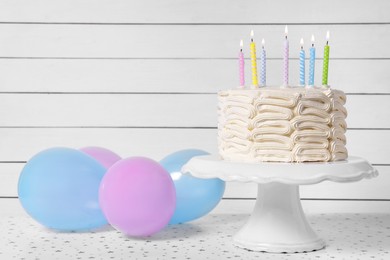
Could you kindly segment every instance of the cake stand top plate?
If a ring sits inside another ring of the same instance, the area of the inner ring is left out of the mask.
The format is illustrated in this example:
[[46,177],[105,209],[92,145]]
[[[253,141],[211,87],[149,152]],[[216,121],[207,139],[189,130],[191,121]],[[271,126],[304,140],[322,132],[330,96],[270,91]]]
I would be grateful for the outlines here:
[[186,164],[182,167],[182,172],[191,174],[196,177],[203,178],[219,178],[225,181],[235,181],[246,182],[267,183],[276,182],[280,183],[297,185],[312,184],[318,183],[327,180],[337,182],[349,182],[358,181],[364,178],[372,178],[378,176],[378,171],[372,167],[370,163],[364,159],[359,157],[351,156],[347,159],[342,161],[330,162],[286,163],[271,162],[253,163],[243,163],[227,161],[220,159],[219,156],[211,155],[195,156]]

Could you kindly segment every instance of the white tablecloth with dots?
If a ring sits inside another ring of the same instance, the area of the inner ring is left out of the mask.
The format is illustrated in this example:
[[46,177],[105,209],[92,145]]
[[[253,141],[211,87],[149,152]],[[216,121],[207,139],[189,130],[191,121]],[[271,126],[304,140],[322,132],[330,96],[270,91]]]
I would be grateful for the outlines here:
[[0,259],[102,259],[228,259],[386,259],[390,259],[390,214],[358,213],[330,213],[308,214],[308,219],[315,230],[327,243],[326,249],[309,253],[291,254],[273,254],[248,251],[235,247],[232,242],[232,237],[245,222],[249,214],[232,214],[217,212],[187,224],[168,226],[164,230],[149,238],[145,239],[130,238],[109,227],[94,232],[78,233],[60,233],[49,230],[43,227],[24,214],[10,214],[0,217]]

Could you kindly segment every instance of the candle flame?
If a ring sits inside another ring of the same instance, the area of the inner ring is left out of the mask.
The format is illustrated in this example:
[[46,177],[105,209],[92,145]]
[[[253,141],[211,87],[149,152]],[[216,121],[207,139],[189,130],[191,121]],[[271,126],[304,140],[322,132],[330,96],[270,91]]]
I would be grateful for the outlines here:
[[303,37],[302,39],[301,37],[300,44],[302,49],[303,49],[304,43]]
[[285,29],[285,36],[287,39],[288,32],[288,28],[286,24]]
[[240,43],[240,47],[242,50],[243,46],[243,40],[241,38]]
[[250,34],[251,38],[251,41],[253,41],[254,35],[254,31],[252,29]]
[[265,46],[265,39],[263,37],[261,44],[262,42],[262,48],[266,47]]
[[311,41],[314,46],[315,38],[313,34],[312,33],[311,40]]
[[330,36],[330,34],[329,29],[326,34],[326,39],[328,43]]

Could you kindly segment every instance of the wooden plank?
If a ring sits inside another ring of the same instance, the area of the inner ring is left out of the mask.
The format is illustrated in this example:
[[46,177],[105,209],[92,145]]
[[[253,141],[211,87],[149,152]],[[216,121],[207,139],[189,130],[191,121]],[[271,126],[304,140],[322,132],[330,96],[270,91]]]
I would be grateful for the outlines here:
[[0,163],[0,196],[9,197],[14,197],[18,195],[18,181],[20,174],[20,173],[23,168],[25,164],[23,163]]
[[[151,127],[217,127],[217,115],[216,111],[217,101],[216,94],[178,94],[174,95],[160,94],[126,94],[122,95],[108,94],[94,94],[90,95],[76,94],[0,94],[0,126],[86,126]],[[390,95],[349,95],[346,107],[350,111],[347,121],[349,128],[390,128]]]
[[390,130],[347,130],[347,147],[350,156],[351,155],[362,157],[366,159],[370,162],[376,164],[390,164],[390,159],[388,155],[390,154],[390,146],[389,148],[390,140]]
[[[390,202],[388,201],[335,201],[323,200],[319,201],[315,200],[304,200],[301,201],[304,212],[308,215],[321,214],[330,214],[329,217],[335,216],[332,214],[389,214]],[[253,210],[256,200],[235,200],[223,199],[218,205],[210,214],[242,214],[249,215]],[[0,218],[11,217],[15,217],[19,218],[23,216],[27,216],[27,214],[24,210],[19,202],[17,198],[0,198]]]
[[382,96],[377,96],[353,95],[348,97],[346,107],[349,112],[348,114],[347,123],[350,128],[390,128],[390,120],[387,119],[390,117],[390,96],[386,95]]
[[21,128],[17,129],[13,128],[0,128],[0,136],[2,136],[2,144],[0,147],[0,161],[25,161],[41,150],[57,146],[79,148],[87,146],[98,146],[105,147],[114,151],[123,157],[138,156],[146,156],[158,160],[175,151],[188,148],[203,149],[211,153],[217,153],[217,141],[215,129],[152,129],[102,128],[88,129],[84,128],[80,129],[63,129],[59,128],[41,129],[37,128],[29,129]]
[[[315,200],[304,200],[301,201],[303,209],[305,214],[309,216],[315,214],[329,214],[329,217],[332,218],[333,214],[337,214],[341,213],[348,214],[389,214],[390,202],[388,201],[335,201],[323,200],[319,201]],[[248,215],[252,213],[256,200],[222,200],[218,206],[213,212],[215,214],[244,214]],[[9,205],[7,208],[11,206],[11,202],[4,203],[2,204]],[[296,259],[300,259],[299,255],[294,255]],[[8,211],[10,215],[12,211]],[[12,207],[15,208],[16,206]]]
[[[0,129],[0,136],[4,136],[0,152],[0,161],[18,161],[27,160],[40,150],[55,146],[64,146],[77,148],[85,146],[95,145],[109,148],[124,157],[135,156],[147,156],[157,160],[176,150],[191,148],[203,149],[216,154],[216,131],[212,129],[54,129],[7,129]],[[314,186],[302,187],[302,197],[329,198],[357,198],[390,199],[390,195],[387,186],[390,170],[390,166],[377,166],[381,174],[379,178],[367,181],[358,182],[354,184],[336,184],[327,182]],[[362,156],[374,163],[390,163],[388,156],[390,152],[388,145],[390,141],[390,131],[372,131],[353,130],[348,132],[348,147],[350,154]],[[15,196],[18,174],[23,167],[23,163],[0,163],[0,196]],[[230,183],[226,193],[226,197],[254,197],[256,193],[256,184],[242,184]]]
[[[188,126],[216,126],[216,97],[214,94],[210,95],[160,95],[156,94],[122,95],[112,95],[108,94],[98,95],[76,95],[72,94],[68,95],[28,94],[3,94],[0,98],[0,117],[3,119],[0,125],[5,126],[68,126],[72,125],[83,126]],[[206,107],[211,107],[210,112],[202,113]]]
[[[353,183],[336,183],[327,181],[319,184],[302,186],[300,188],[301,197],[304,198],[337,199],[390,199],[390,191],[388,188],[388,184],[390,181],[390,166],[376,166],[376,167],[380,173],[379,177],[373,179],[360,181]],[[23,163],[0,163],[0,196],[17,196],[17,184],[20,173],[24,165]],[[257,194],[257,185],[254,183],[250,183],[228,182],[224,196],[226,198],[256,198]]]
[[[321,214],[329,214],[330,219],[335,214],[388,214],[390,206],[390,201],[384,201],[330,201],[326,200],[322,201],[310,200],[301,201],[304,212],[310,217],[310,215]],[[222,200],[214,210],[209,214],[243,214],[248,215],[252,213],[256,200]],[[0,199],[0,206],[2,209],[0,217],[16,217],[27,216],[27,213],[23,209],[21,205],[18,201],[18,199]]]
[[[237,84],[238,76],[236,59],[226,60],[220,60],[216,59],[208,60],[186,59],[182,60],[166,59],[162,60],[158,59],[102,60],[59,60],[25,59],[0,59],[0,70],[2,74],[0,80],[1,92],[100,92],[104,93],[123,92],[169,92],[192,93],[196,92],[213,93],[223,89],[234,88]],[[390,81],[390,60],[331,60],[329,79],[330,84],[348,93],[390,93],[388,85]],[[280,85],[282,60],[268,60],[267,65],[267,81],[269,85]],[[293,84],[298,82],[298,60],[292,60],[290,66],[290,82]],[[322,60],[316,60],[316,82],[320,84],[322,69]],[[246,69],[246,81],[250,83],[250,68],[248,59]]]
[[374,4],[367,0],[349,0],[343,1],[331,0],[324,2],[305,0],[299,0],[291,2],[282,0],[266,1],[251,0],[247,1],[232,1],[216,0],[212,1],[202,0],[191,0],[187,1],[173,0],[158,1],[154,0],[133,1],[119,0],[114,2],[107,0],[87,0],[79,1],[75,0],[61,1],[39,0],[2,0],[0,7],[0,20],[10,22],[69,22],[122,23],[319,23],[390,22],[387,11],[390,7],[389,2],[385,0],[377,0]]
[[[390,181],[390,166],[375,166],[380,174],[377,178],[370,179],[352,183],[338,183],[327,181],[314,185],[304,185],[300,186],[300,190],[301,198],[310,199],[316,198],[317,199],[390,199],[390,191],[388,188],[388,184]],[[230,182],[224,194],[225,198],[257,198],[257,184],[253,183],[248,183]]]
[[[3,45],[0,49],[0,57],[68,57],[105,58],[195,58],[236,58],[239,46],[238,45],[240,38],[245,40],[244,53],[249,54],[248,42],[250,29],[254,29],[256,33],[255,39],[259,44],[263,36],[267,42],[267,54],[269,58],[282,58],[281,48],[284,35],[284,26],[280,25],[233,25],[229,26],[209,25],[200,26],[192,25],[177,26],[173,25],[157,26],[134,25],[128,26],[113,26],[46,24],[3,24],[0,28],[0,41]],[[331,30],[331,58],[390,58],[390,51],[388,47],[390,24],[371,24],[367,25],[293,25],[289,26],[290,58],[298,58],[300,46],[299,41],[302,36],[309,44],[311,34],[315,34],[318,48],[317,57],[322,57],[322,49],[325,42],[325,35],[327,30]],[[381,39],[376,41],[374,47],[371,39]],[[153,77],[153,70],[149,75]]]
[[[40,128],[0,128],[1,143],[0,148],[0,161],[25,161],[41,150],[52,147],[59,146],[78,148],[86,146],[99,146],[106,147],[113,150],[123,157],[135,156],[137,155],[150,157],[154,159],[159,160],[168,154],[181,149],[195,148],[202,149],[214,154],[217,154],[217,133],[216,129],[140,129],[118,128],[95,128],[91,129],[85,128],[48,128],[44,129]],[[347,130],[347,146],[350,155],[360,156],[376,164],[390,164],[390,159],[388,155],[390,154],[390,130]]]

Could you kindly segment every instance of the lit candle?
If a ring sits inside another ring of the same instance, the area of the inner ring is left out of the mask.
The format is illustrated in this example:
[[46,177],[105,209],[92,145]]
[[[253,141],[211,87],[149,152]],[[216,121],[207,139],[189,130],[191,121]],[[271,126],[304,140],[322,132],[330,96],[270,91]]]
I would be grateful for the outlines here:
[[260,76],[261,86],[266,86],[266,56],[265,45],[265,41],[266,40],[262,39],[262,49],[260,59],[261,57],[261,69]]
[[304,45],[304,41],[302,37],[300,41],[301,48],[299,56],[299,66],[300,84],[301,86],[305,86],[305,56]]
[[314,43],[315,39],[313,34],[311,37],[312,48],[311,46],[310,51],[310,56],[309,73],[309,80],[308,85],[313,86],[314,86],[314,81],[315,63],[315,50]]
[[258,87],[258,82],[257,69],[256,52],[256,45],[253,38],[254,37],[254,33],[252,29],[251,34],[250,52],[251,60],[252,78],[252,83],[253,87]]
[[283,46],[283,86],[288,86],[289,76],[289,44],[287,34],[288,36],[288,28],[286,24],[285,29],[285,40]]
[[244,69],[244,55],[242,50],[243,46],[243,40],[241,40],[240,43],[239,61],[239,73],[240,87],[243,88],[244,88],[245,84]]
[[322,84],[322,85],[327,86],[328,84],[328,74],[329,58],[329,54],[330,48],[328,44],[329,43],[329,39],[330,35],[329,31],[327,31],[326,38],[326,44],[324,48],[323,66]]

